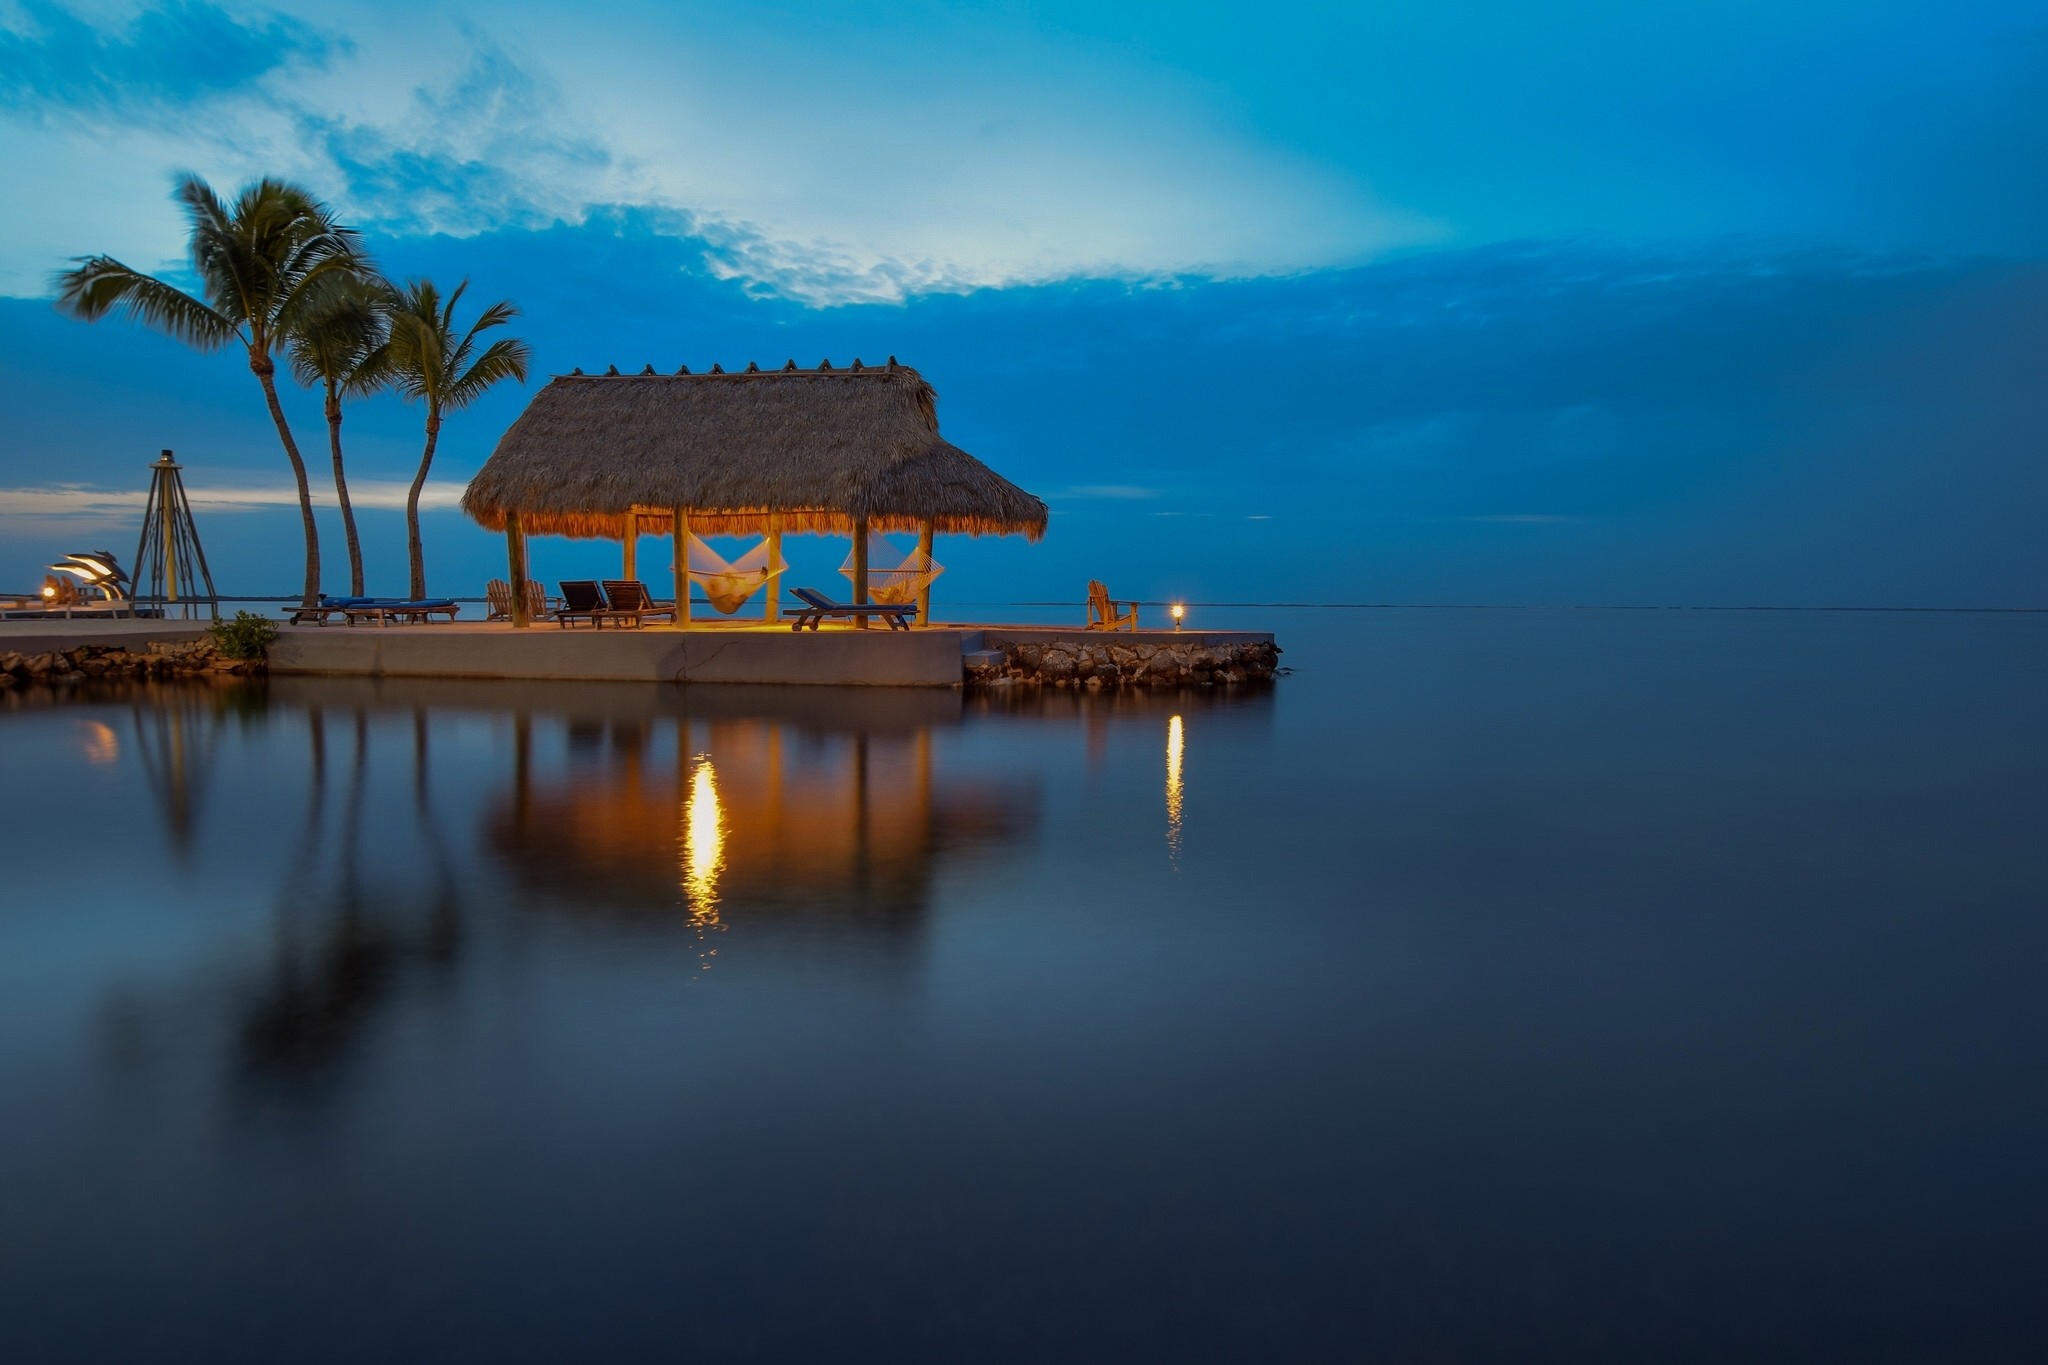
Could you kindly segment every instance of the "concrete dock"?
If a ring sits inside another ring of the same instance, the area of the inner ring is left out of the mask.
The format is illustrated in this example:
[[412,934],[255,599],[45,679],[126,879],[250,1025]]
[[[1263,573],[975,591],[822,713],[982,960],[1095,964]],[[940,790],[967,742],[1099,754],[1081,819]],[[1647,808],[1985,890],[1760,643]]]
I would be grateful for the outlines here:
[[[1191,648],[1272,641],[1270,635],[1246,632],[1097,632],[1036,626],[933,625],[905,632],[828,623],[822,630],[796,632],[781,624],[650,626],[640,629],[537,626],[519,630],[500,622],[458,622],[414,625],[282,626],[268,656],[271,674],[395,678],[497,679],[911,687],[961,687],[970,665],[989,660],[1011,645],[1080,642],[1136,648]],[[92,644],[143,650],[150,641],[188,641],[204,634],[204,623],[116,620],[0,622],[0,653],[59,651]]]
[[963,648],[969,637],[978,649],[980,632],[946,627],[904,631],[839,627],[798,633],[783,625],[564,629],[550,624],[516,629],[505,623],[461,623],[429,625],[285,627],[269,652],[273,674],[641,681],[696,683],[772,683],[898,686],[959,686]]

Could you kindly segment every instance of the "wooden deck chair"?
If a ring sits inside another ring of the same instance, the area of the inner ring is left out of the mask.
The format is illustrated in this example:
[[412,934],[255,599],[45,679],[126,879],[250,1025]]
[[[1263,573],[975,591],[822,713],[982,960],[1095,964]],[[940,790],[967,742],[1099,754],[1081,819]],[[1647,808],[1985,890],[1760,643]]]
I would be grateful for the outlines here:
[[[510,585],[506,580],[492,579],[486,585],[487,620],[507,620],[511,619],[513,598]],[[529,621],[547,618],[555,604],[546,594],[543,585],[537,580],[527,579],[526,588]]]
[[613,621],[623,625],[629,622],[637,629],[650,617],[676,620],[676,605],[672,602],[659,602],[653,599],[644,584],[638,580],[603,580],[606,608],[597,618],[600,627],[605,621]]
[[595,627],[601,624],[600,618],[607,608],[599,583],[594,580],[561,581],[558,585],[562,593],[562,604],[551,613],[560,628],[567,629],[574,620],[587,620]]
[[1120,601],[1110,597],[1106,585],[1098,580],[1091,580],[1088,585],[1088,612],[1087,629],[1108,631],[1123,630],[1134,632],[1138,629],[1138,602],[1134,600]]

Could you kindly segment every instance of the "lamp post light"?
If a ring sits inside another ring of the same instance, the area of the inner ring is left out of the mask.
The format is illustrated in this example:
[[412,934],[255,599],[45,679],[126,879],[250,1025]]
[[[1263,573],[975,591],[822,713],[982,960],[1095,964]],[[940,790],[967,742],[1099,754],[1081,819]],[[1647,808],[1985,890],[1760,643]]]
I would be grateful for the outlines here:
[[1183,604],[1177,602],[1171,605],[1170,611],[1176,632],[1180,632],[1185,612],[1185,608]]

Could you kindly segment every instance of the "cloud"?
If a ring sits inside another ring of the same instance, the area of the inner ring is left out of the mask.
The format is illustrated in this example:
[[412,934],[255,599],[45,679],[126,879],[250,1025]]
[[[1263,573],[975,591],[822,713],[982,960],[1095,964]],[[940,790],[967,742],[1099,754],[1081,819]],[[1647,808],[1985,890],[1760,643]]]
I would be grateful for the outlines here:
[[97,26],[49,0],[17,0],[15,20],[0,29],[0,106],[18,115],[55,118],[168,103],[184,104],[220,92],[247,88],[272,71],[298,63],[321,61],[339,46],[300,21],[276,14],[245,21],[201,0],[177,0],[148,7],[108,26]]
[[1578,517],[1550,514],[1486,514],[1457,517],[1448,520],[1474,523],[1517,524],[1562,524],[1584,520]]
[[[1358,178],[1263,139],[1201,83],[1137,62],[1030,35],[997,44],[971,25],[932,23],[919,31],[918,79],[905,80],[902,43],[813,20],[776,39],[752,16],[598,25],[511,5],[461,15],[358,6],[244,20],[196,3],[98,23],[33,0],[34,25],[9,35],[25,94],[0,116],[0,155],[36,193],[37,211],[0,253],[0,291],[42,293],[50,270],[69,255],[101,250],[154,270],[177,262],[183,230],[162,195],[170,173],[189,166],[228,186],[265,173],[301,178],[360,225],[392,233],[470,235],[639,209],[694,246],[704,272],[819,306],[1076,277],[1253,276],[1358,260],[1438,234],[1424,217],[1381,203]],[[346,23],[347,37],[315,27]]]
[[[76,484],[55,484],[42,486],[0,488],[0,524],[18,530],[42,525],[46,520],[62,522],[66,529],[132,527],[146,503],[147,489],[112,489]],[[248,485],[187,484],[186,493],[195,511],[226,512],[265,511],[299,505],[295,489],[285,484]],[[359,510],[399,510],[405,507],[410,481],[364,480],[350,483],[351,505]],[[423,487],[420,505],[425,511],[458,507],[465,483],[431,480]],[[312,491],[316,507],[337,507],[334,490],[315,485]]]
[[1077,485],[1058,490],[1046,496],[1055,499],[1088,500],[1111,500],[1115,501],[1156,499],[1164,494],[1159,488],[1125,484],[1108,484],[1104,485]]

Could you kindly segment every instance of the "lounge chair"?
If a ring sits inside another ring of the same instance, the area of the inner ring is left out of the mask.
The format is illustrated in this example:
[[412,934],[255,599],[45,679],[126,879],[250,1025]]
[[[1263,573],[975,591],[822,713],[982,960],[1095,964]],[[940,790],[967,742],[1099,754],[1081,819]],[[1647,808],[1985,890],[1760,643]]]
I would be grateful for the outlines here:
[[600,626],[607,620],[615,621],[622,625],[629,621],[636,629],[649,617],[665,618],[673,623],[677,614],[674,602],[660,602],[653,599],[644,584],[637,580],[604,580],[603,585],[607,605],[605,610],[597,619]]
[[[486,584],[487,620],[509,620],[512,614],[513,596],[511,585],[505,580],[492,579]],[[544,619],[557,603],[546,595],[542,584],[536,580],[529,579],[526,584],[528,620]]]
[[892,630],[910,630],[910,620],[918,614],[916,605],[887,605],[879,604],[857,605],[840,604],[812,588],[795,588],[792,593],[806,605],[793,620],[791,630],[798,631],[808,628],[815,632],[824,618],[830,617],[836,619],[848,618],[859,619],[876,616],[882,617]]
[[601,617],[607,608],[598,582],[594,580],[561,581],[558,585],[562,592],[561,605],[550,613],[560,627],[566,629],[575,620],[588,620],[595,627],[601,624]]
[[367,609],[402,604],[406,599],[360,596],[336,597],[322,594],[314,606],[292,604],[280,609],[285,612],[289,624],[302,624],[309,620],[323,627],[331,617],[340,617],[348,624],[354,624],[348,614],[352,609],[361,614],[367,614]]
[[1087,629],[1106,631],[1126,630],[1134,632],[1138,629],[1138,616],[1139,604],[1136,600],[1121,601],[1110,598],[1105,584],[1097,580],[1091,580],[1088,585],[1088,612]]
[[342,607],[347,624],[353,626],[359,620],[374,620],[381,626],[388,626],[393,619],[408,623],[416,624],[429,620],[433,615],[444,614],[452,623],[460,613],[460,606],[451,599],[418,599],[408,600],[387,599],[363,601]]
[[338,601],[323,596],[316,605],[289,604],[280,609],[289,624],[297,625],[309,622],[324,627],[330,617],[342,615],[345,609]]

